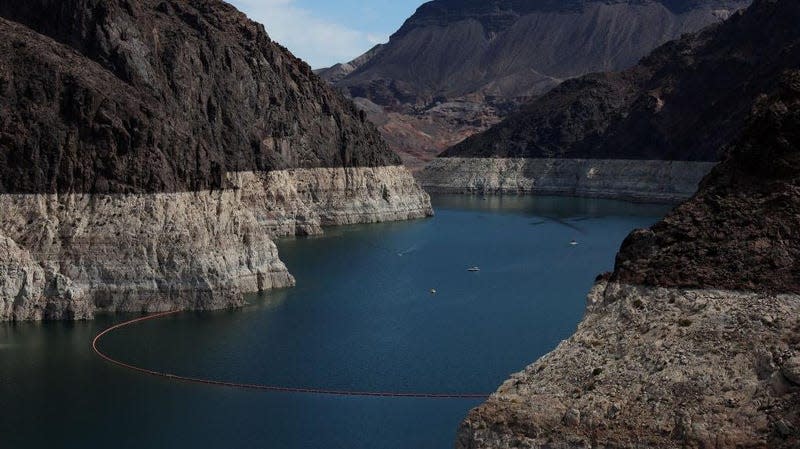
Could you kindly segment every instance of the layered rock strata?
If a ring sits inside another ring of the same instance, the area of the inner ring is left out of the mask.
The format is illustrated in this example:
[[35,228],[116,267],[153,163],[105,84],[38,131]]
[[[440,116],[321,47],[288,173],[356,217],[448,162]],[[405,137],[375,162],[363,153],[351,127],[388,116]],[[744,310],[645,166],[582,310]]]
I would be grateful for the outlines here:
[[222,308],[243,305],[242,294],[293,285],[294,280],[280,260],[272,239],[276,236],[319,233],[322,226],[426,217],[431,214],[430,200],[356,107],[313,74],[308,66],[270,39],[265,30],[226,3],[216,0],[35,0],[23,2],[0,0],[0,320],[83,319],[100,312]]
[[699,183],[715,164],[703,162],[581,159],[517,159],[495,158],[440,158],[431,162],[424,171],[417,174],[417,178],[424,188],[430,193],[527,195],[531,194],[560,195],[671,203],[686,200],[696,192]]
[[259,221],[267,226],[272,235],[304,235],[319,234],[325,226],[345,225],[416,219],[433,215],[430,200],[407,170],[401,166],[396,167],[295,169],[247,175],[251,182],[244,182],[243,195],[247,203],[259,209]]
[[190,192],[151,194],[0,194],[0,252],[3,262],[0,273],[0,320],[89,319],[97,312],[155,312],[179,308],[207,310],[244,305],[243,293],[293,286],[295,281],[279,258],[273,238],[278,236],[319,234],[324,226],[422,218],[431,214],[430,201],[403,167],[281,170],[263,173],[248,172],[229,174],[227,189]]
[[[728,156],[702,183],[699,192],[651,229],[633,232],[621,248],[614,272],[602,277],[589,297],[587,314],[573,337],[504,384],[485,404],[470,412],[459,433],[457,448],[578,448],[601,447],[626,448],[795,448],[800,447],[800,237],[800,74],[796,69],[777,78],[775,95],[759,97],[743,134],[727,152]],[[798,5],[793,0],[759,0],[755,6],[785,17]]]

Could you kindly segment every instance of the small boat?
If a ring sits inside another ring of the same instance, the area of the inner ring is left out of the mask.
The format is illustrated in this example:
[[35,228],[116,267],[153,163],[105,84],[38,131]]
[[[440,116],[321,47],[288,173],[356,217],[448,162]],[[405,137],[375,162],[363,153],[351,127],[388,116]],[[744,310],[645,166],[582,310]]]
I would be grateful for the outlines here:
[[481,271],[479,267],[475,266],[475,267],[468,268],[468,270],[466,271],[473,272],[479,272]]
[[433,295],[437,294],[437,290],[435,289],[431,289],[430,292],[431,295]]
[[575,246],[577,246],[579,244],[576,240],[572,240],[570,244],[570,245]]

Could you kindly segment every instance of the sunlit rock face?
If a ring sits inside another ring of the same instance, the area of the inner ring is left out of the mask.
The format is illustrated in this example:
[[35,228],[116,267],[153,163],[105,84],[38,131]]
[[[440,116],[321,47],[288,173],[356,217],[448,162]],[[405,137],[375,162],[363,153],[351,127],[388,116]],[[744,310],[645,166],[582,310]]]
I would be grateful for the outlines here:
[[691,197],[697,190],[699,183],[715,164],[706,162],[646,160],[530,158],[437,158],[415,176],[429,193],[441,193],[479,195],[560,195],[669,203],[678,203]]

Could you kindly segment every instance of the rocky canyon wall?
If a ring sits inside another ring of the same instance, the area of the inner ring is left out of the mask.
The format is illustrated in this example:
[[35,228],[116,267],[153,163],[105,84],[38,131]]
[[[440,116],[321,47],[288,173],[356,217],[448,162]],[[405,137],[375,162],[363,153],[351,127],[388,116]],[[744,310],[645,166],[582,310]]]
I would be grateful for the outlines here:
[[[460,429],[457,448],[578,448],[601,447],[626,448],[797,448],[800,444],[800,202],[800,71],[788,70],[775,79],[776,90],[758,97],[740,137],[726,150],[726,158],[702,182],[698,193],[651,228],[633,232],[622,245],[613,273],[602,276],[589,297],[588,311],[575,334],[552,352],[506,382],[486,403],[471,412]],[[793,0],[757,0],[752,9],[753,17],[799,17],[800,5]]]
[[309,66],[270,39],[263,27],[220,0],[30,0],[0,0],[0,320],[86,319],[99,312],[224,308],[243,305],[242,294],[293,285],[295,281],[279,258],[273,239],[277,236],[320,233],[322,226],[426,217],[432,213],[428,198],[356,107],[313,74]]
[[749,0],[672,1],[668,0],[527,0],[434,0],[423,4],[385,44],[348,63],[320,71],[321,76],[348,92],[367,113],[389,144],[413,170],[419,169],[441,152],[471,135],[485,130],[516,110],[530,98],[539,96],[565,80],[589,73],[626,69],[659,45],[722,20],[750,4]]
[[797,405],[800,395],[800,328],[796,317],[800,315],[800,296],[791,294],[768,294],[706,289],[701,290],[645,287],[601,281],[590,294],[587,314],[574,336],[560,344],[558,348],[504,383],[487,403],[471,412],[460,428],[457,449],[571,449],[596,447],[631,448],[797,448],[799,419]]
[[672,161],[565,159],[448,158],[440,158],[433,161],[416,177],[427,191],[433,193],[475,194],[489,195],[500,194],[523,195],[533,194],[546,195],[560,195],[671,203],[686,200],[696,192],[699,182],[716,164],[704,162]]
[[278,236],[320,234],[324,226],[422,218],[432,214],[429,199],[403,167],[280,170],[266,173],[229,173],[227,189],[154,194],[0,194],[0,251],[4,263],[0,267],[0,320],[88,319],[98,312],[151,312],[180,309],[210,310],[244,305],[243,293],[293,286],[294,279],[280,260],[273,239]]
[[[622,72],[596,73],[568,80],[542,96],[528,103],[485,132],[470,137],[444,152],[438,159],[454,159],[450,162],[437,160],[419,176],[427,184],[472,189],[476,170],[485,170],[493,178],[496,166],[516,166],[518,159],[541,159],[545,162],[526,162],[526,166],[537,167],[530,172],[546,179],[551,159],[562,159],[561,166],[570,167],[575,160],[594,159],[600,167],[615,159],[627,167],[614,176],[621,180],[623,189],[643,189],[634,196],[648,197],[654,190],[672,189],[689,195],[708,166],[701,163],[720,161],[726,150],[741,134],[756,101],[763,93],[773,91],[782,72],[800,67],[800,14],[781,5],[784,14],[776,14],[776,3],[760,3],[732,16],[724,22],[665,44],[653,51],[636,65]],[[586,170],[578,166],[574,184],[568,190],[579,192],[586,189]],[[500,192],[506,184],[514,191],[515,179],[497,181]],[[683,163],[665,162],[663,171],[649,169],[658,163],[651,161],[687,161]],[[488,158],[509,159],[507,163],[495,162],[487,166],[481,161]],[[512,169],[504,172],[518,180],[528,177]],[[467,177],[466,185],[459,185],[461,175]]]

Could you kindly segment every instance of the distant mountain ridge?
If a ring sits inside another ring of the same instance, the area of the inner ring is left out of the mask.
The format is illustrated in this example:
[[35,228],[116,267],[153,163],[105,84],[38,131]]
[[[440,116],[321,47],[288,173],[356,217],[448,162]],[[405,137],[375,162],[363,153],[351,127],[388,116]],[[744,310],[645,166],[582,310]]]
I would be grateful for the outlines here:
[[675,14],[682,14],[695,9],[700,5],[715,6],[724,8],[730,6],[730,2],[722,0],[699,1],[695,0],[541,0],[439,0],[423,4],[416,12],[392,37],[397,38],[417,27],[431,25],[446,26],[455,21],[467,19],[475,19],[481,22],[488,33],[502,31],[520,17],[535,12],[579,12],[591,3],[601,1],[607,5],[622,4],[638,4],[657,3]]
[[733,12],[749,4],[749,0],[673,1],[641,0],[608,0],[532,1],[508,0],[477,1],[471,0],[436,0],[422,5],[391,38],[388,43],[344,76],[339,72],[320,72],[322,76],[347,92],[367,109],[391,147],[402,154],[407,163],[418,164],[466,137],[489,127],[530,98],[542,94],[566,79],[590,72],[620,70],[629,67],[658,45],[726,18]]
[[315,73],[331,83],[336,83],[362,66],[367,63],[378,54],[386,46],[383,44],[378,44],[365,53],[354,59],[346,63],[339,63],[327,68],[318,69],[314,70]]
[[640,64],[626,71],[594,74],[567,81],[552,91],[528,104],[488,131],[471,137],[444,152],[443,157],[562,158],[718,161],[725,146],[738,136],[758,95],[773,89],[782,71],[800,66],[800,16],[771,14],[763,7],[753,13],[738,15],[718,26],[664,45],[642,60]]

